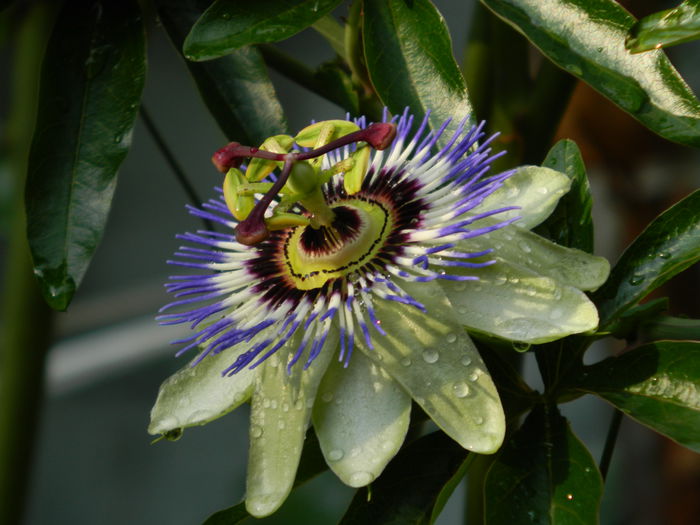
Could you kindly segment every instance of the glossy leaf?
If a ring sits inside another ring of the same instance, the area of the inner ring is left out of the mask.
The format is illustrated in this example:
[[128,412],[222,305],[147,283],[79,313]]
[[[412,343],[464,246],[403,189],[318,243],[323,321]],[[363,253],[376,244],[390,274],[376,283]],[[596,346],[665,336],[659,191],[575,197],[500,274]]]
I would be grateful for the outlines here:
[[453,119],[447,129],[448,133],[457,129],[461,121],[468,118],[473,122],[472,111],[464,80],[452,54],[452,47],[449,34],[442,16],[428,0],[417,0],[410,2],[403,0],[366,0],[364,4],[363,33],[365,57],[371,81],[383,103],[395,114],[401,114],[407,106],[419,122],[430,109],[430,125],[436,130],[448,118]]
[[[298,487],[322,473],[328,468],[320,449],[318,441],[312,429],[308,430],[304,444],[301,461],[299,466],[294,484],[294,488]],[[242,522],[252,516],[245,510],[245,501],[233,506],[216,512],[203,522],[203,525],[234,525]]]
[[667,139],[700,148],[700,103],[661,50],[635,55],[630,54],[625,47],[625,37],[636,20],[617,3],[610,0],[481,0],[484,4],[522,33],[554,63],[589,84],[633,116],[650,129]]
[[[246,48],[231,52],[228,56],[201,64],[187,61],[187,66],[197,85],[205,103],[228,139],[258,146],[268,137],[285,131],[287,126],[284,114],[260,54],[255,48]],[[159,17],[175,47],[180,49],[186,35],[201,13],[196,0],[157,0]]]
[[700,453],[700,341],[661,341],[642,346],[616,357],[609,358],[592,366],[585,367],[575,386],[577,390],[593,393],[610,402],[631,417],[687,447]]
[[626,250],[614,267],[608,280],[593,296],[600,315],[600,326],[603,330],[622,313],[642,299],[650,292],[660,286],[674,276],[689,267],[700,259],[700,189],[679,202],[655,219]]
[[549,152],[543,163],[544,166],[566,174],[571,179],[571,187],[567,194],[562,197],[554,211],[543,224],[538,227],[535,232],[561,245],[582,250],[589,253],[593,253],[593,246],[594,232],[591,214],[592,202],[590,188],[581,154],[575,142],[565,139],[556,143]]
[[566,419],[561,416],[555,407],[548,408],[540,405],[529,414],[523,425],[503,448],[488,473],[484,485],[485,496],[484,523],[488,525],[510,525],[525,522],[536,525],[598,524],[599,507],[603,488],[602,478],[592,457],[584,445],[573,433]]
[[114,2],[98,0],[67,2],[59,15],[48,45],[42,69],[38,115],[29,161],[26,198],[27,202],[28,236],[37,276],[45,299],[54,309],[65,310],[85,272],[103,233],[115,187],[117,171],[131,144],[131,136],[144,82],[145,64],[145,42],[141,15],[136,0]]
[[253,44],[276,42],[288,38],[310,26],[333,10],[342,0],[260,0],[253,2],[244,2],[233,0],[216,0],[204,13],[194,26],[184,42],[183,51],[188,59],[200,61],[221,57],[236,49]]
[[463,474],[471,456],[454,441],[441,432],[435,432],[417,440],[404,448],[388,466],[382,475],[372,486],[370,499],[366,489],[358,490],[340,524],[342,525],[427,524],[432,523],[434,518],[433,513],[436,505],[444,505],[445,495],[442,488],[449,486],[453,490],[458,482],[456,474]]
[[626,41],[626,46],[631,52],[636,53],[692,41],[700,38],[700,0],[685,0],[676,8],[654,13],[641,19],[633,25]]

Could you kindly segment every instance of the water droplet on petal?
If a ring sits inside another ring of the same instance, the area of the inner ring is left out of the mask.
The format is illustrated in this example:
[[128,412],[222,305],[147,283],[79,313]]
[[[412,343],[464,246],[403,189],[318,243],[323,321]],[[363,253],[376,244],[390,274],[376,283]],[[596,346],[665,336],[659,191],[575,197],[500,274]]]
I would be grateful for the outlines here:
[[469,381],[474,382],[476,382],[478,379],[480,375],[480,371],[478,370],[477,370],[473,372],[468,376]]
[[570,501],[574,499],[574,498],[573,494],[570,493],[566,495],[566,499]]
[[456,335],[452,333],[448,333],[446,337],[446,338],[449,343],[453,343],[456,342],[457,338],[457,336]]
[[464,355],[460,360],[460,362],[463,366],[467,366],[471,365],[472,361],[472,359],[468,356]]
[[422,356],[424,361],[429,364],[433,364],[439,360],[439,353],[435,350],[434,350],[427,349],[423,351]]
[[474,423],[477,425],[482,425],[484,422],[484,418],[480,416],[476,416],[474,419]]
[[658,254],[659,257],[663,259],[668,259],[671,257],[671,253],[666,251],[663,251]]
[[368,484],[373,480],[373,477],[369,472],[359,471],[354,473],[350,476],[350,480],[351,485],[355,487],[364,486]]
[[531,253],[532,249],[531,248],[528,244],[523,241],[522,241],[518,243],[518,245],[523,252],[527,253]]
[[344,451],[340,449],[332,449],[328,454],[328,459],[331,461],[337,461],[341,460],[344,456]]
[[400,360],[401,364],[405,367],[409,367],[412,363],[411,359],[407,357],[405,357]]
[[277,400],[272,399],[270,403],[270,407],[273,409],[277,409],[278,408],[278,404]]
[[260,426],[254,425],[250,427],[250,435],[254,438],[260,438],[263,434],[263,430]]
[[513,342],[512,346],[515,351],[520,352],[525,352],[529,350],[531,346],[531,344],[530,343],[522,342]]
[[507,282],[507,278],[501,274],[494,279],[493,284],[499,286],[504,284]]
[[463,382],[460,382],[453,385],[453,390],[455,394],[458,398],[463,398],[468,396],[470,392],[470,388],[467,384]]
[[266,408],[270,408],[270,404],[271,404],[269,399],[265,398],[262,403],[263,407]]
[[538,189],[537,187],[537,192],[543,195],[547,194],[549,192],[548,188],[544,187],[539,187]]
[[634,274],[631,278],[630,276],[629,282],[630,284],[635,286],[641,284],[644,280],[643,276],[638,274]]
[[284,412],[288,412],[289,410],[289,404],[285,402],[285,403],[282,404],[282,411]]

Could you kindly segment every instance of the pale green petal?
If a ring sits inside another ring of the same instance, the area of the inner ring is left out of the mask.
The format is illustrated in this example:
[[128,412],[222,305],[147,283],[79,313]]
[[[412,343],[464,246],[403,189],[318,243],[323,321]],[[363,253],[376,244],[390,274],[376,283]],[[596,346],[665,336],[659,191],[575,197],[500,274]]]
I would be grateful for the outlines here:
[[544,343],[572,334],[588,331],[597,327],[598,317],[596,308],[583,292],[522,267],[499,260],[496,264],[481,269],[469,269],[470,274],[478,276],[480,281],[439,281],[461,322],[471,329],[495,335],[502,338],[529,343]]
[[287,344],[260,366],[262,372],[257,376],[251,404],[250,439],[247,479],[246,510],[253,516],[260,517],[270,515],[280,507],[292,489],[313,404],[320,381],[330,362],[336,354],[337,338],[332,330],[320,354],[307,370],[303,370],[303,357],[292,369],[291,377],[286,371],[287,355],[293,354],[298,347],[303,332],[300,328]]
[[357,487],[366,485],[376,478],[398,451],[404,440],[409,425],[411,401],[410,396],[377,364],[369,360],[359,351],[352,355],[348,369],[336,361],[331,364],[320,386],[313,413],[313,423],[326,461],[335,474],[347,485]]
[[550,277],[570,286],[587,291],[595,290],[605,282],[610,272],[610,263],[604,258],[588,254],[580,250],[560,246],[516,225],[511,225],[498,230],[460,243],[459,249],[470,252],[477,252],[491,248],[495,249],[491,254],[510,263],[517,264],[544,276]]
[[521,217],[517,223],[522,228],[531,229],[541,223],[552,213],[561,197],[570,190],[571,181],[565,174],[548,168],[536,166],[524,166],[517,169],[516,173],[505,181],[502,187],[489,196],[476,208],[470,214],[476,214],[505,207],[516,206],[520,209],[510,211],[498,214],[495,218],[499,221],[514,217]]
[[495,387],[488,372],[475,347],[451,312],[452,308],[438,284],[434,282],[420,283],[399,282],[400,286],[428,309],[425,314],[413,306],[382,300],[375,301],[376,315],[387,335],[373,337],[375,350],[368,349],[360,342],[359,347],[371,360],[380,365],[401,384],[439,427],[466,449],[480,453],[493,453],[500,447],[505,433],[504,413]]
[[256,371],[244,370],[232,377],[222,377],[222,371],[232,364],[240,352],[226,351],[219,354],[206,357],[196,366],[187,365],[164,381],[159,390],[157,399],[151,411],[151,421],[147,432],[153,434],[161,434],[178,429],[203,424],[222,416],[246,401],[250,396]]

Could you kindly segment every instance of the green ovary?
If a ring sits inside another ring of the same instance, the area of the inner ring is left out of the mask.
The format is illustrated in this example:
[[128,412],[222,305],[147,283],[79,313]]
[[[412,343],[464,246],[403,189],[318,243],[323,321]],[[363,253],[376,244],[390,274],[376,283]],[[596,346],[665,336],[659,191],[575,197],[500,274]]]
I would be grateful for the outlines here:
[[[290,277],[297,289],[308,290],[322,287],[327,281],[342,277],[354,271],[372,259],[382,247],[392,228],[392,221],[390,211],[381,203],[358,197],[334,203],[333,208],[337,213],[337,221],[342,221],[342,215],[350,214],[354,223],[350,229],[347,224],[334,222],[333,226],[312,231],[307,231],[311,226],[293,228],[285,241],[284,252],[285,265]],[[307,237],[311,234],[316,242],[312,244],[305,237],[305,231]],[[344,208],[344,214],[339,213]]]

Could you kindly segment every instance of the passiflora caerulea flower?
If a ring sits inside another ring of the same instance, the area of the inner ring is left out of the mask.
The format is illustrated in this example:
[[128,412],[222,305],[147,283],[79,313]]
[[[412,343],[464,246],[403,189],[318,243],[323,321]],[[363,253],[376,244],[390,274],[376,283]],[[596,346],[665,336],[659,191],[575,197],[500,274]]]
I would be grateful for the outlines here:
[[[407,432],[412,398],[449,435],[465,448],[480,453],[495,453],[504,438],[505,422],[497,390],[465,328],[521,343],[540,343],[597,328],[598,312],[582,291],[594,289],[605,281],[610,267],[604,259],[554,244],[529,231],[551,213],[571,183],[563,173],[532,166],[494,175],[488,174],[492,156],[481,126],[468,128],[463,124],[453,135],[442,137],[447,123],[435,133],[428,131],[427,118],[415,126],[407,113],[388,122],[366,126],[364,120],[319,122],[293,136],[270,137],[259,149],[232,144],[216,153],[214,162],[227,173],[221,196],[190,212],[220,223],[227,232],[201,231],[180,236],[186,243],[171,263],[200,271],[194,275],[176,275],[167,286],[177,299],[162,310],[161,323],[191,323],[193,332],[180,352],[197,348],[197,358],[163,383],[151,416],[150,433],[167,435],[217,418],[250,399],[251,403],[250,444],[246,501],[248,510],[257,517],[272,513],[284,501],[292,487],[307,427],[313,422],[325,459],[341,480],[352,486],[365,486],[378,476],[400,447]],[[244,157],[250,157],[245,173],[240,168]]]

